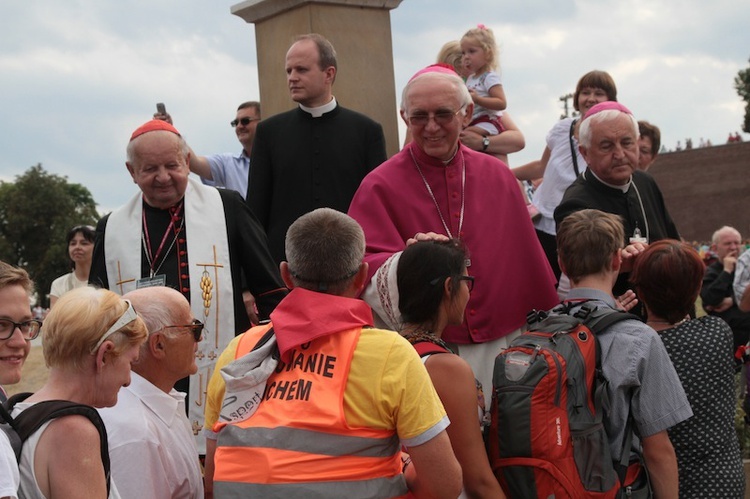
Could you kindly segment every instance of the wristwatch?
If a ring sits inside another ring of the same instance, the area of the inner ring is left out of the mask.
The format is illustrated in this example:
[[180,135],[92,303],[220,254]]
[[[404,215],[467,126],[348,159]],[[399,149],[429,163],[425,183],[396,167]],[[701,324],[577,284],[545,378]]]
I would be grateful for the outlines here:
[[485,136],[484,136],[482,140],[482,151],[485,152],[489,146],[490,144],[490,142],[489,137]]

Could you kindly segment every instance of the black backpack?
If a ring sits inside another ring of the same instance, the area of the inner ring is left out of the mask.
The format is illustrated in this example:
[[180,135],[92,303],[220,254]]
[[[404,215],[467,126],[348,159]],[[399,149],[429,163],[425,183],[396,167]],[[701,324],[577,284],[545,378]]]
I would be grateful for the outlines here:
[[21,393],[10,397],[6,402],[0,404],[0,430],[6,434],[15,453],[17,462],[20,462],[22,444],[46,422],[60,417],[72,415],[80,415],[89,419],[99,432],[100,440],[100,452],[106,478],[108,496],[110,489],[110,462],[106,428],[97,410],[90,406],[69,401],[59,400],[53,400],[40,402],[28,408],[15,417],[10,414],[14,406],[32,395],[31,393]]

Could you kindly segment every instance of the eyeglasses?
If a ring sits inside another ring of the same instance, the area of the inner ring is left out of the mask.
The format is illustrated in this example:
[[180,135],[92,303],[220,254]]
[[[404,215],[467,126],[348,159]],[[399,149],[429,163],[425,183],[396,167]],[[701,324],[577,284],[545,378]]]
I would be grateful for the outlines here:
[[254,118],[244,117],[240,119],[236,119],[230,122],[230,126],[234,127],[238,126],[238,124],[245,126],[249,125],[252,122],[261,120],[261,118]]
[[137,319],[137,315],[130,301],[128,300],[123,300],[127,305],[125,312],[117,320],[103,335],[90,352],[95,353],[104,342],[108,338],[119,330]]
[[416,127],[425,127],[429,122],[431,117],[437,125],[442,126],[450,124],[456,115],[462,111],[463,111],[464,107],[462,107],[455,112],[447,111],[438,111],[434,113],[416,113],[407,117],[407,119],[410,125]]
[[200,342],[202,338],[202,334],[205,326],[200,320],[194,319],[191,324],[187,325],[171,325],[163,327],[161,330],[170,329],[178,329],[189,330],[192,335],[193,335],[195,342]]
[[473,291],[475,281],[475,277],[473,276],[466,275],[462,275],[457,278],[460,281],[466,281],[468,286],[469,292]]
[[[457,281],[466,281],[469,291],[473,291],[475,277],[467,275],[456,276]],[[439,277],[431,280],[429,284],[433,286],[446,280],[449,277]]]
[[21,323],[17,323],[8,319],[0,319],[0,340],[7,340],[11,338],[16,328],[20,330],[24,339],[28,341],[35,339],[39,334],[42,322],[37,320],[29,320]]

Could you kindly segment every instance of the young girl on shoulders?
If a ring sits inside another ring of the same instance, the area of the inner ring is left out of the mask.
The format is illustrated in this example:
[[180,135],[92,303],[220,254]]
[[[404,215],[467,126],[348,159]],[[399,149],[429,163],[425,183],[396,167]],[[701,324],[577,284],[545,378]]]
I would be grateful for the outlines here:
[[468,76],[466,83],[475,105],[471,122],[465,131],[478,134],[484,137],[501,133],[504,129],[499,120],[507,104],[500,77],[495,71],[497,67],[497,49],[494,35],[491,29],[479,23],[476,28],[472,28],[465,33],[460,42],[463,58],[463,64]]

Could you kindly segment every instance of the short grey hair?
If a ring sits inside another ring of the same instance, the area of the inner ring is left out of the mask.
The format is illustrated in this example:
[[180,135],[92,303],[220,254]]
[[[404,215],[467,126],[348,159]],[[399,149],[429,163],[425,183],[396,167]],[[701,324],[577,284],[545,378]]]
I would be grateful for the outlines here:
[[592,133],[592,125],[603,123],[614,120],[622,114],[624,114],[630,119],[635,139],[637,140],[640,135],[638,123],[637,119],[632,114],[624,113],[622,111],[614,109],[608,109],[599,112],[582,121],[579,132],[579,141],[580,145],[586,148],[591,147]]
[[[127,163],[133,166],[136,161],[136,148],[140,140],[146,133],[143,133],[129,142],[126,148],[126,153]],[[167,130],[155,130],[147,133],[167,133],[178,138],[180,151],[186,158],[189,153],[189,148],[183,137]]]
[[333,294],[341,294],[349,285],[361,266],[365,249],[365,239],[363,230],[355,220],[345,214],[329,208],[319,208],[298,218],[290,227],[286,233],[285,248],[289,270],[295,285],[306,289]]
[[732,232],[738,235],[741,240],[741,235],[739,231],[733,227],[725,225],[714,232],[712,236],[712,243],[717,245],[722,234],[728,232]]
[[414,83],[427,79],[434,79],[447,81],[453,85],[456,91],[456,95],[464,112],[466,107],[473,102],[471,96],[465,83],[457,74],[452,74],[437,72],[428,72],[419,75],[413,78],[407,83],[402,92],[401,103],[401,111],[408,112],[407,98],[410,90]]
[[127,293],[122,297],[130,300],[139,317],[144,321],[149,335],[150,335],[170,325],[174,325],[177,320],[180,309],[173,305],[182,301],[189,307],[189,305],[183,295],[174,289],[166,287],[150,287],[138,289]]

